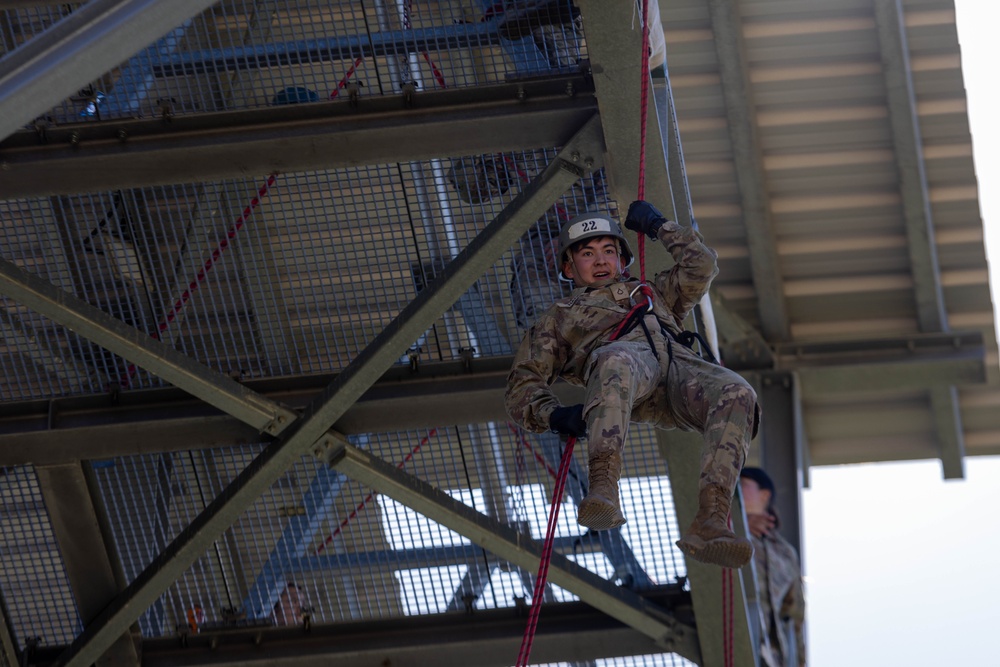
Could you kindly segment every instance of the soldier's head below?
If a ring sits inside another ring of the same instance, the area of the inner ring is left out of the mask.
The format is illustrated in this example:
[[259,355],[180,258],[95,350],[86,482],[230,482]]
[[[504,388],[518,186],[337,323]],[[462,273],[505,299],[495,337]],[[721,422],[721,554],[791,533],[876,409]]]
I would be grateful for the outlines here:
[[598,213],[584,213],[566,223],[560,232],[557,262],[560,279],[574,282],[579,287],[604,287],[620,280],[623,272],[633,261],[634,256],[618,223],[606,215]]
[[742,469],[740,475],[740,482],[746,514],[770,514],[778,521],[778,515],[774,505],[776,493],[775,485],[770,477],[763,469],[749,466]]

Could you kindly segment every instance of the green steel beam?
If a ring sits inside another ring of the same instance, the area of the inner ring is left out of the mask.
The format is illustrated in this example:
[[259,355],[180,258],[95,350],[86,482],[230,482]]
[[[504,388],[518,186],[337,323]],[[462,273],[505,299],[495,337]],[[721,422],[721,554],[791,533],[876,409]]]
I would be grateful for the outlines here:
[[[293,464],[307,453],[333,455],[348,445],[345,438],[328,430],[344,413],[402,355],[411,343],[432,325],[539,216],[588,169],[599,169],[603,154],[599,119],[595,116],[585,123],[556,159],[503,210],[442,272],[428,287],[417,295],[400,313],[303,412],[251,464],[247,466],[219,496],[91,623],[56,661],[57,667],[88,667],[103,654],[120,635],[263,493]],[[194,378],[178,363],[164,365],[165,379],[187,390],[186,384],[198,389],[217,374],[203,368]],[[73,308],[55,309],[53,320],[63,323],[59,316],[69,316]],[[266,399],[247,393],[247,402],[267,404]],[[144,351],[153,346],[148,339],[137,346]]]

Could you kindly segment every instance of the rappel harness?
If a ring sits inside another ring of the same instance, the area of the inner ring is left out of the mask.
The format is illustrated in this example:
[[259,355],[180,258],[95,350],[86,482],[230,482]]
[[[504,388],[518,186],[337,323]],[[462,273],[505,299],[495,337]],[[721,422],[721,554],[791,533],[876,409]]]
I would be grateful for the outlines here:
[[[629,295],[630,301],[634,304],[611,335],[610,340],[617,340],[633,331],[637,326],[641,326],[655,358],[660,359],[651,333],[645,319],[648,314],[653,313],[653,290],[644,280],[644,275],[638,284]],[[693,350],[695,342],[699,343],[700,352],[699,356],[713,363],[719,363],[706,340],[700,333],[686,330],[675,333],[664,321],[657,317],[660,332],[667,340],[668,364],[673,361],[672,343],[676,342]],[[636,294],[642,295],[643,300],[636,303]],[[644,243],[640,241],[639,248],[642,253]]]
[[[638,232],[638,256],[640,269],[639,284],[629,295],[634,305],[612,334],[610,340],[617,340],[631,332],[637,326],[641,325],[655,357],[659,358],[652,336],[645,322],[645,316],[653,311],[653,290],[646,282],[645,259],[645,246],[646,234]],[[642,76],[640,106],[640,138],[638,166],[637,200],[645,200],[645,169],[648,97],[649,93],[649,47],[648,0],[641,0],[643,34],[642,41]],[[663,322],[657,317],[662,334],[667,338],[668,365],[673,361],[672,340],[692,349],[696,340],[700,343],[701,356],[714,363],[718,362],[704,338],[698,332],[682,331],[676,334]],[[636,303],[636,293],[640,294],[645,299]]]

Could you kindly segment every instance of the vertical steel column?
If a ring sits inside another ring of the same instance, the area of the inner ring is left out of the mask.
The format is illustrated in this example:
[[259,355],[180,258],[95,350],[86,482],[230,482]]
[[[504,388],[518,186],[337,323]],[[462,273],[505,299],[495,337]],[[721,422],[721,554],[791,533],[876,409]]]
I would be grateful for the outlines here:
[[759,401],[767,418],[762,420],[758,441],[760,449],[761,466],[774,481],[776,489],[775,503],[781,518],[781,534],[802,554],[802,532],[801,499],[803,461],[802,446],[799,436],[797,397],[795,389],[796,377],[793,373],[769,373],[762,373]]
[[21,657],[16,644],[13,628],[2,590],[0,590],[0,663],[5,667],[15,667],[20,664]]
[[[619,202],[635,200],[638,181],[640,120],[642,34],[639,22],[632,23],[633,3],[612,3],[595,0],[577,0],[583,13],[602,122],[608,150],[616,159],[607,167]],[[722,621],[726,603],[722,593],[723,569],[686,559],[704,666],[713,667],[724,664],[723,643],[726,632],[731,631],[737,665],[754,665],[755,648],[751,644],[741,577],[734,571],[733,626],[724,628]],[[678,522],[682,529],[688,526],[696,513],[702,441],[700,436],[676,432],[656,431],[660,454],[666,459]],[[646,198],[663,211],[674,210],[667,165],[670,144],[662,135],[664,128],[657,122],[648,122],[647,127]],[[659,118],[655,90],[648,103],[647,112],[650,118]],[[659,249],[652,246],[646,253]]]
[[[749,615],[742,571],[731,570],[734,587],[728,595],[724,595],[723,579],[726,569],[705,564],[686,558],[687,576],[690,584],[695,613],[695,620],[702,657],[701,667],[720,667],[726,663],[724,648],[731,639],[736,667],[751,667],[757,664],[757,649],[751,638]],[[667,463],[678,524],[682,531],[691,523],[698,509],[698,482],[700,475],[700,454],[704,440],[697,434],[658,430],[656,434],[658,446]],[[727,628],[723,622],[724,613],[732,602],[731,625]]]
[[[125,583],[113,544],[102,528],[107,521],[91,479],[85,475],[84,464],[75,462],[66,464],[35,467],[39,488],[45,503],[54,535],[59,545],[68,578],[84,625],[90,624],[103,608],[120,593]],[[133,633],[122,634],[95,662],[98,667],[129,665],[138,666],[140,661],[136,643],[142,639],[133,625]]]
[[[932,211],[923,153],[923,143],[911,68],[903,5],[902,0],[884,0],[874,3],[875,17],[887,95],[887,103],[900,182],[899,186],[916,298],[917,318],[922,332],[947,331],[949,327],[942,286]],[[963,479],[965,474],[964,465],[965,445],[958,393],[955,387],[936,387],[929,390],[931,407],[941,452],[942,471],[945,479]]]

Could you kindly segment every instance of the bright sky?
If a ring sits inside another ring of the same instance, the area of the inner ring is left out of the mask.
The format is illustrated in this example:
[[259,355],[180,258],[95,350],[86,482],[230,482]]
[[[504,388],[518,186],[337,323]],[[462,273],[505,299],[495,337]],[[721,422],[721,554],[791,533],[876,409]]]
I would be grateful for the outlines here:
[[[996,647],[997,623],[1000,617],[1000,457],[966,458],[966,480],[943,482],[939,461],[811,469],[811,488],[804,492],[803,502],[810,667],[855,667],[971,665],[1000,665],[1000,654]],[[1000,3],[995,0],[955,0],[977,173],[995,307],[1000,293],[1000,188],[1000,124],[993,119],[1000,107],[996,42]]]

